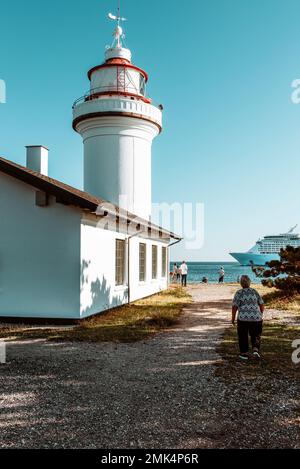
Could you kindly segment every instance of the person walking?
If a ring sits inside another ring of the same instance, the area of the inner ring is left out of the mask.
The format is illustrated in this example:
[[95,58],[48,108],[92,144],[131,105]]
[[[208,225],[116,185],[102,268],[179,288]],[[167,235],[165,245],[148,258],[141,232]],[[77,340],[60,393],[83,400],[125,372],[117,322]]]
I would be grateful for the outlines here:
[[240,359],[245,360],[249,360],[249,334],[251,339],[253,357],[260,358],[261,335],[262,333],[263,323],[264,303],[259,293],[254,289],[250,287],[251,281],[247,275],[242,275],[240,281],[242,288],[238,290],[234,296],[232,306],[232,324],[235,325],[236,315],[238,311],[237,329],[240,352]]
[[173,268],[172,276],[172,280],[174,283],[174,280],[176,284],[177,283],[178,275],[178,268],[177,263],[174,263]]
[[219,274],[219,283],[224,283],[225,271],[223,267],[220,267]]
[[181,284],[182,286],[186,287],[187,283],[188,266],[187,265],[185,261],[184,260],[180,267],[181,275]]

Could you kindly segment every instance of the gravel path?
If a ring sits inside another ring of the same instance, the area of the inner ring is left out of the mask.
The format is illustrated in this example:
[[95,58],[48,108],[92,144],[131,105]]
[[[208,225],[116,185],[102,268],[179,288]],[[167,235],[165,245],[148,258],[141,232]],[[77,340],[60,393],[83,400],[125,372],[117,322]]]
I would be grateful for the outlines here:
[[180,324],[171,331],[159,334],[150,340],[133,344],[58,344],[41,341],[18,342],[8,343],[8,363],[0,366],[0,448],[201,448],[222,447],[227,425],[228,413],[224,412],[224,384],[215,374],[215,365],[220,359],[215,350],[215,346],[228,322],[232,296],[234,289],[230,286],[203,286],[190,288],[195,301],[185,311]]

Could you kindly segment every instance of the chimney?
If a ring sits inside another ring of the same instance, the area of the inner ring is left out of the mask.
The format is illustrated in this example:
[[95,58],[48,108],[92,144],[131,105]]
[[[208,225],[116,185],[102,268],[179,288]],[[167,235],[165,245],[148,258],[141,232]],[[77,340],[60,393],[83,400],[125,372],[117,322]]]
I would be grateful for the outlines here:
[[49,150],[43,146],[39,146],[27,146],[26,164],[27,168],[37,172],[46,176],[48,176],[48,156]]

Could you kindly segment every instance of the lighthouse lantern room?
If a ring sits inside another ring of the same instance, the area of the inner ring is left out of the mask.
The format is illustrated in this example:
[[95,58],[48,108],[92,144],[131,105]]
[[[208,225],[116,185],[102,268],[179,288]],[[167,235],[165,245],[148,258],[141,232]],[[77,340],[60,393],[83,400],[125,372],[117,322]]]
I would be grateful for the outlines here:
[[91,69],[87,74],[90,81],[90,89],[88,93],[74,103],[73,110],[73,128],[83,137],[84,151],[84,190],[119,206],[127,211],[146,219],[151,220],[151,154],[152,140],[162,131],[162,113],[161,106],[157,107],[153,105],[150,99],[146,97],[146,85],[149,77],[146,72],[131,62],[131,51],[123,46],[123,31],[120,25],[124,20],[119,11],[117,16],[109,14],[109,18],[117,23],[114,33],[113,45],[105,51],[105,62]]

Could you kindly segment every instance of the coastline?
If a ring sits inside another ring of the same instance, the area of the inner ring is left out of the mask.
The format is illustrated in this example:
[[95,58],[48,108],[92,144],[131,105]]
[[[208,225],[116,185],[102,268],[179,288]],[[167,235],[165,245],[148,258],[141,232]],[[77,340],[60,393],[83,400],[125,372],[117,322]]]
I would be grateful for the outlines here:
[[[253,273],[251,267],[243,266],[240,265],[236,262],[219,262],[215,261],[209,262],[193,262],[187,261],[188,271],[188,276],[187,281],[189,285],[200,284],[205,276],[210,284],[219,284],[219,271],[221,267],[224,267],[225,273],[224,284],[238,283],[238,279],[243,275],[248,275],[253,283],[258,284],[260,283],[260,279]],[[171,278],[171,274],[174,270],[174,266],[176,263],[179,268],[182,262],[173,262],[170,263],[170,280]]]

